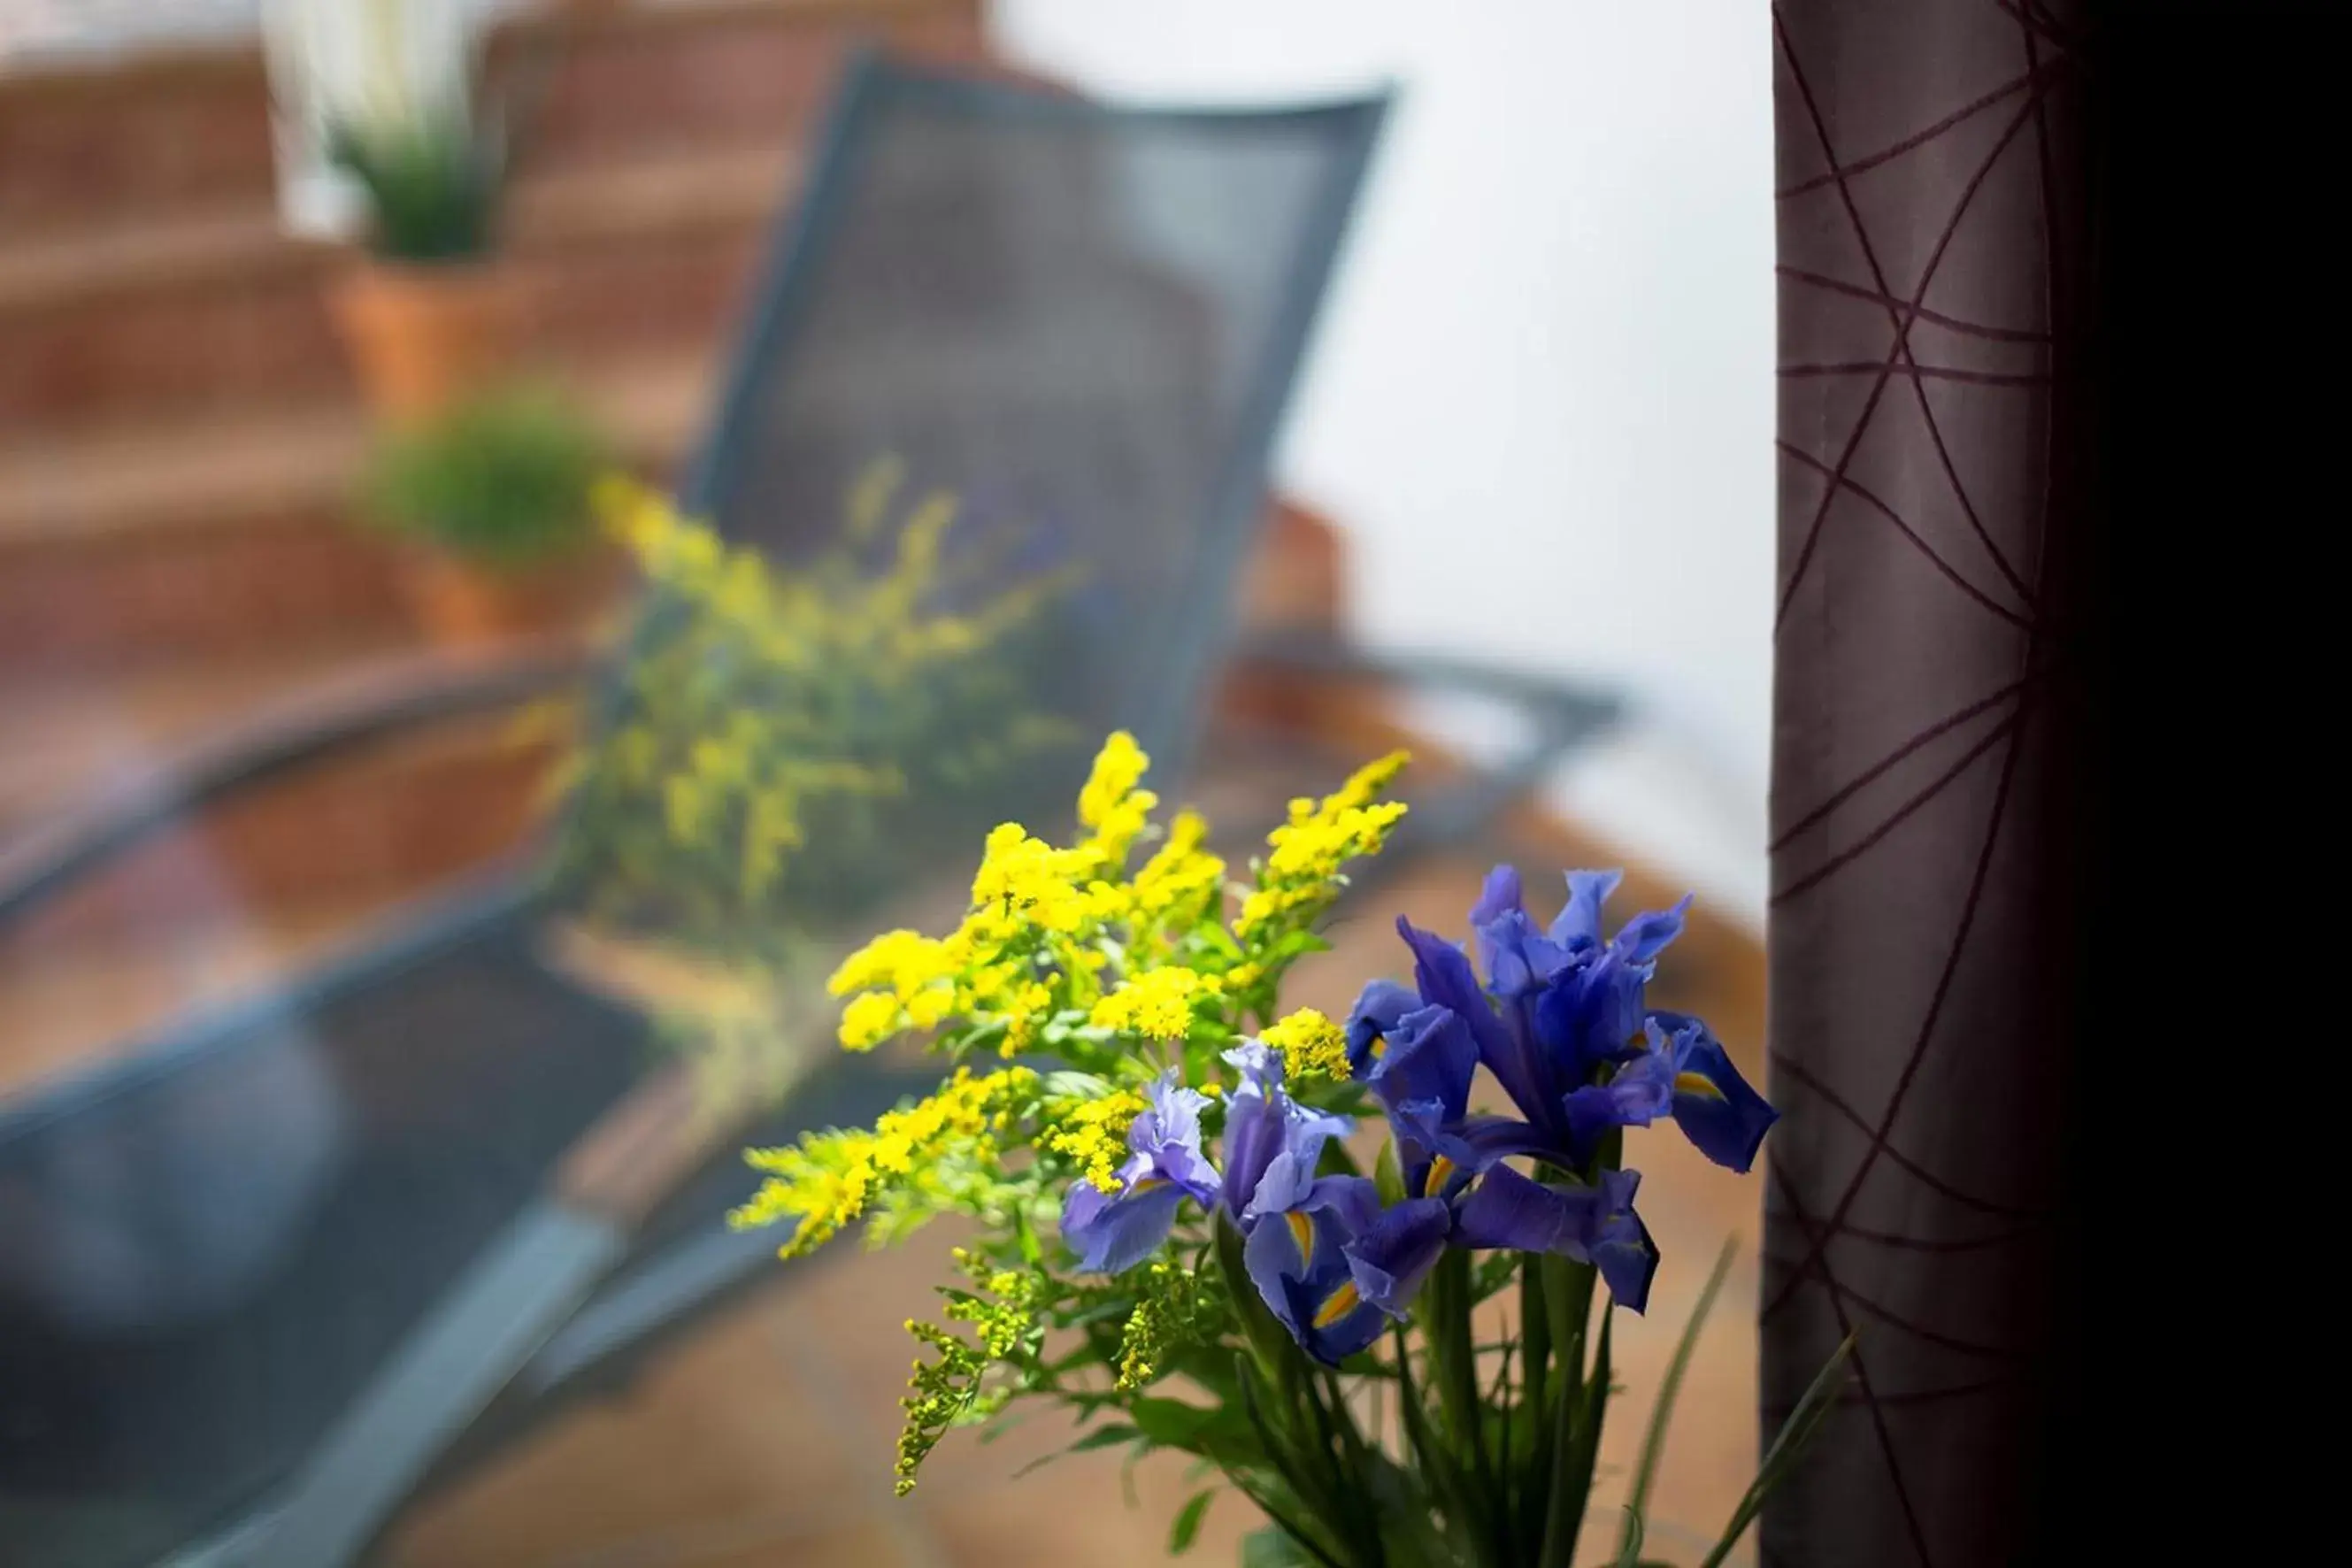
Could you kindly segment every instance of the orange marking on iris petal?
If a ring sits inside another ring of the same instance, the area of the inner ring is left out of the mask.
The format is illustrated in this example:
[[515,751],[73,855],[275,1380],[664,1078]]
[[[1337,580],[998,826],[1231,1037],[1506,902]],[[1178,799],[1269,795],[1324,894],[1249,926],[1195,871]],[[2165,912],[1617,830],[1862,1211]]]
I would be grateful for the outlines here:
[[1155,1175],[1149,1175],[1138,1179],[1130,1188],[1130,1194],[1141,1194],[1167,1184],[1167,1178]]
[[1344,1281],[1328,1296],[1311,1321],[1318,1330],[1328,1328],[1355,1310],[1360,1303],[1360,1294],[1353,1280]]
[[1312,1223],[1305,1214],[1294,1210],[1286,1212],[1284,1216],[1293,1235],[1302,1260],[1311,1256],[1313,1238]]
[[1370,1038],[1369,1052],[1372,1059],[1377,1060],[1383,1058],[1388,1047],[1388,1042],[1384,1034],[1375,1033]]
[[1441,1153],[1433,1155],[1424,1182],[1424,1196],[1440,1194],[1457,1166],[1448,1158]]
[[1725,1098],[1723,1092],[1712,1080],[1702,1074],[1693,1071],[1684,1071],[1676,1074],[1674,1083],[1674,1092],[1722,1101]]

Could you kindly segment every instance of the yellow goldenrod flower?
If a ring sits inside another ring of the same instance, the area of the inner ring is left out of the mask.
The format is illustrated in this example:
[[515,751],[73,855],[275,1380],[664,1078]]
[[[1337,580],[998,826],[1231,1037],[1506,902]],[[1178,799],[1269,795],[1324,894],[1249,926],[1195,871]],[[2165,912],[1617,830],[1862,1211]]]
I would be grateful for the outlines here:
[[1125,1139],[1129,1125],[1147,1107],[1144,1100],[1131,1091],[1121,1089],[1047,1112],[1056,1124],[1043,1137],[1043,1146],[1070,1157],[1080,1165],[1079,1176],[1108,1194],[1118,1191],[1117,1170],[1127,1152]]
[[1407,763],[1407,753],[1398,751],[1359,770],[1337,791],[1318,802],[1302,798],[1291,802],[1287,821],[1268,835],[1268,852],[1260,867],[1256,887],[1245,897],[1234,928],[1244,940],[1279,921],[1310,919],[1336,895],[1342,868],[1349,860],[1378,853],[1407,809],[1402,802],[1377,802],[1372,798]]
[[914,1104],[880,1117],[872,1130],[813,1132],[790,1147],[746,1151],[746,1161],[768,1176],[752,1198],[730,1215],[730,1225],[741,1229],[794,1218],[797,1228],[780,1251],[783,1257],[802,1257],[862,1217],[878,1198],[948,1158],[993,1160],[1001,1109],[1036,1084],[1035,1075],[1023,1068],[977,1078],[961,1068],[938,1092]]
[[984,931],[1002,938],[1027,926],[1052,932],[1075,931],[1086,913],[1087,897],[1070,881],[1070,866],[1065,853],[1031,836],[1019,824],[1006,823],[994,829],[987,839],[983,861],[974,880],[971,902]]
[[1097,1026],[1167,1040],[1181,1039],[1191,1031],[1195,1000],[1217,996],[1223,991],[1222,982],[1217,976],[1201,973],[1186,967],[1171,965],[1134,975],[1095,1005],[1089,1020]]
[[1286,1063],[1286,1077],[1294,1081],[1314,1074],[1345,1080],[1350,1074],[1344,1031],[1325,1015],[1313,1008],[1297,1009],[1266,1028],[1261,1037],[1263,1043],[1282,1052]]
[[1222,882],[1226,868],[1223,859],[1203,850],[1208,824],[1195,812],[1181,811],[1171,823],[1167,840],[1135,875],[1132,890],[1132,905],[1135,914],[1150,921],[1195,907],[1196,901],[1213,897]]
[[1112,732],[1097,755],[1078,799],[1078,821],[1090,833],[1071,853],[1091,871],[1113,871],[1123,866],[1130,847],[1149,826],[1150,814],[1160,804],[1154,792],[1138,788],[1150,761],[1126,731]]
[[1129,732],[1120,730],[1110,733],[1095,759],[1088,780],[1082,788],[1076,813],[1081,825],[1089,829],[1100,828],[1108,818],[1113,809],[1137,787],[1149,767],[1150,757],[1139,749]]
[[845,1008],[837,1033],[842,1047],[852,1051],[869,1050],[898,1031],[903,1012],[897,998],[887,992],[872,992],[856,996]]
[[946,943],[904,928],[882,933],[843,960],[826,983],[832,994],[842,995],[857,990],[891,989],[905,1001],[935,981],[951,977],[958,966]]

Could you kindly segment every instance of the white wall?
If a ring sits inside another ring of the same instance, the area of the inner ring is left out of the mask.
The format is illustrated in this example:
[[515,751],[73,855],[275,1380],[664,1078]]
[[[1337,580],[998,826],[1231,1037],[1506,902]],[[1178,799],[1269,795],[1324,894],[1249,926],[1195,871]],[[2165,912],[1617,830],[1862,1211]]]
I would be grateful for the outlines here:
[[1773,314],[1769,21],[1759,0],[995,0],[992,24],[1005,52],[1107,96],[1210,101],[1279,99],[1396,80],[1403,94],[1281,451],[1281,480],[1352,529],[1361,629],[1380,643],[1465,650],[1596,678],[1630,692],[1641,712],[1627,734],[1559,782],[1561,802],[1633,856],[1686,879],[1720,909],[1762,923],[1773,564]]

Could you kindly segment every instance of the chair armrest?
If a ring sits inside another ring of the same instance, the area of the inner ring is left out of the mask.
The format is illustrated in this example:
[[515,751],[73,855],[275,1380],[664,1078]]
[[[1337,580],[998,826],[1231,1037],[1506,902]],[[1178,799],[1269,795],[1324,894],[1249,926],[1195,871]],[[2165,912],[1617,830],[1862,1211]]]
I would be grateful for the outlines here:
[[594,667],[595,650],[586,639],[568,637],[524,643],[486,658],[435,653],[406,658],[304,690],[173,758],[157,771],[101,793],[0,851],[0,930],[195,808],[352,747],[416,725],[516,704],[578,681]]
[[1496,765],[1467,767],[1466,777],[1415,802],[1389,853],[1359,868],[1350,880],[1358,890],[1383,878],[1410,858],[1473,838],[1574,751],[1605,732],[1621,716],[1623,705],[1615,695],[1580,684],[1444,654],[1370,651],[1317,633],[1279,633],[1244,640],[1234,651],[1234,667],[1283,678],[1301,677],[1338,684],[1373,682],[1405,688],[1433,689],[1507,704],[1528,724],[1528,739]]

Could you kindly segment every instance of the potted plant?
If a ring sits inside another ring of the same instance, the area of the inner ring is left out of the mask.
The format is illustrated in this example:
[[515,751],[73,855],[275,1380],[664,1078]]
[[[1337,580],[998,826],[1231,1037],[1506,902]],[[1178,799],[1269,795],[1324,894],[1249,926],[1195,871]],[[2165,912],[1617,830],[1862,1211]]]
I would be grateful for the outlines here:
[[340,120],[330,128],[330,155],[362,188],[372,217],[369,254],[334,285],[329,300],[369,404],[381,416],[397,422],[424,418],[496,374],[511,359],[520,321],[516,280],[492,256],[496,210],[503,182],[504,160],[500,139],[479,129],[464,104],[452,103],[407,114]]
[[362,512],[368,521],[406,541],[405,580],[418,618],[436,643],[467,647],[546,626],[578,610],[606,582],[610,557],[588,548],[597,537],[589,499],[595,482],[610,467],[608,446],[597,428],[562,397],[542,387],[512,384],[467,395],[414,424],[393,427],[382,438],[362,482]]

